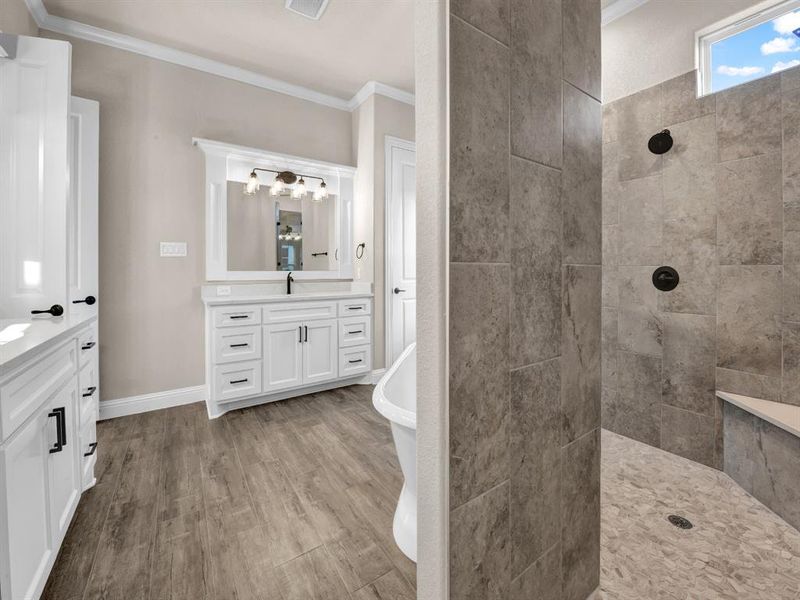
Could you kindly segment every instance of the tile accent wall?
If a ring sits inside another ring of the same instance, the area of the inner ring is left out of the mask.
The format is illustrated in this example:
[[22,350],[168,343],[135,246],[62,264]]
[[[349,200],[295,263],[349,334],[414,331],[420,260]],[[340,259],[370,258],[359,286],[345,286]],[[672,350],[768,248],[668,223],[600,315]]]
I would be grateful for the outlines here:
[[449,311],[450,545],[450,596],[453,600],[530,599],[585,600],[599,585],[599,476],[602,139],[600,93],[600,1],[594,0],[450,0],[450,302]]
[[[713,393],[718,390],[800,405],[800,350],[796,333],[800,324],[800,70],[795,69],[697,99],[695,71],[603,106],[603,307],[602,424],[607,429],[716,468],[723,468],[722,406]],[[679,271],[680,284],[673,292],[660,292],[650,283],[653,270],[659,265],[671,265]],[[660,157],[647,150],[648,137],[665,128],[671,131],[675,147]]]

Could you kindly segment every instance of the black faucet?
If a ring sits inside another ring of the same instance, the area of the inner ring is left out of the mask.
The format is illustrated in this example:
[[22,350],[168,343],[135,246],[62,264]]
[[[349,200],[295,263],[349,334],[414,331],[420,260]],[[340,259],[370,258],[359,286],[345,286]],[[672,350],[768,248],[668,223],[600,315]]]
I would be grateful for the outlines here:
[[287,276],[287,295],[291,295],[292,291],[291,290],[292,283],[294,280],[292,276],[292,272],[289,272]]

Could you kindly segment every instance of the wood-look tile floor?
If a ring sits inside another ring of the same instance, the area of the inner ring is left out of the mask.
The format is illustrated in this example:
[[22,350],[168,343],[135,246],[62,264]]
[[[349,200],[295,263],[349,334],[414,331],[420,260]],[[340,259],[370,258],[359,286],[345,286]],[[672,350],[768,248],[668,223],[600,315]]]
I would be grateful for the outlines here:
[[248,600],[252,599],[409,600],[415,599],[415,565],[398,550],[392,538],[392,516],[403,480],[387,422],[371,407],[371,386],[354,386],[237,411],[210,422],[201,403],[98,423],[97,485],[83,495],[42,597],[47,600],[107,599],[112,600]]
[[[601,599],[613,600],[798,600],[800,596],[800,533],[742,489],[724,473],[604,430],[602,436],[602,462]],[[680,530],[665,519],[670,514],[680,514],[694,523],[694,529]]]

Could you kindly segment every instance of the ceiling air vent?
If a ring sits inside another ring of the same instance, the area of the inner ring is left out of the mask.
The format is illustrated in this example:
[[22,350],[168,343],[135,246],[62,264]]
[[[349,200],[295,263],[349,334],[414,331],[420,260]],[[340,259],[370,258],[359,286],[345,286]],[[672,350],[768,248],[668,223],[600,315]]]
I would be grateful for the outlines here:
[[285,7],[289,10],[310,19],[318,20],[327,7],[329,0],[286,0]]

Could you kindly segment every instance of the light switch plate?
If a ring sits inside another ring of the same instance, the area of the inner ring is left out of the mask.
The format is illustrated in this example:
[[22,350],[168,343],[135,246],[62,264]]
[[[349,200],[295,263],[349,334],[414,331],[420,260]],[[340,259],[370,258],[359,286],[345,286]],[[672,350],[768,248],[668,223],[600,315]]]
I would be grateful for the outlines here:
[[160,257],[187,257],[187,242],[160,242]]
[[230,296],[231,294],[231,287],[229,286],[217,286],[216,290],[218,296]]

